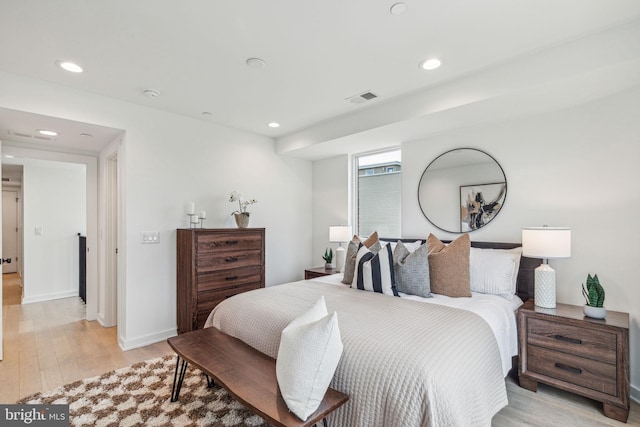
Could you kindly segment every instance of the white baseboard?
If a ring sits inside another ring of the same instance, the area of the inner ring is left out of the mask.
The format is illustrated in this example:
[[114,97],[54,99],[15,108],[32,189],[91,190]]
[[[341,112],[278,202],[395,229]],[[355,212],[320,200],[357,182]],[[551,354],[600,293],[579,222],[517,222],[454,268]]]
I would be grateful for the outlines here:
[[78,289],[66,291],[48,294],[44,294],[27,297],[23,298],[22,304],[26,304],[46,301],[65,298],[74,297],[78,297]]
[[125,351],[141,347],[159,342],[178,334],[175,328],[156,333],[132,339],[123,340],[119,335],[118,339],[118,343],[121,348]]
[[636,402],[636,403],[640,404],[640,388],[639,388],[635,386],[631,385],[630,390],[630,398]]

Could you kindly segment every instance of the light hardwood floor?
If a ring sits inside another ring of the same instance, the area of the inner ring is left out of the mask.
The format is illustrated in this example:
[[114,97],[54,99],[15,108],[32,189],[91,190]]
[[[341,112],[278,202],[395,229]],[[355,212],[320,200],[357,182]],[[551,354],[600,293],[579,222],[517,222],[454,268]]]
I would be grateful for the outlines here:
[[105,372],[151,358],[174,353],[165,341],[144,347],[123,352],[117,343],[116,328],[104,328],[96,321],[85,321],[85,306],[78,297],[20,305],[21,292],[20,279],[17,274],[4,274],[3,279],[3,315],[4,357],[0,364],[0,403],[11,403],[30,394],[51,389],[76,380],[101,374]]
[[[22,397],[40,391],[44,391],[83,378],[93,376],[140,361],[173,353],[169,346],[164,342],[124,352],[117,344],[116,328],[104,328],[97,322],[84,321],[85,309],[79,298],[69,298],[39,303],[20,305],[20,278],[14,274],[6,274],[4,278],[3,294],[4,340],[4,360],[0,362],[0,403],[12,403]],[[627,425],[605,417],[599,403],[540,384],[536,394],[518,387],[516,379],[507,378],[507,387],[510,404],[494,416],[492,427],[533,426],[593,427],[600,426],[640,426],[640,405],[633,403]]]

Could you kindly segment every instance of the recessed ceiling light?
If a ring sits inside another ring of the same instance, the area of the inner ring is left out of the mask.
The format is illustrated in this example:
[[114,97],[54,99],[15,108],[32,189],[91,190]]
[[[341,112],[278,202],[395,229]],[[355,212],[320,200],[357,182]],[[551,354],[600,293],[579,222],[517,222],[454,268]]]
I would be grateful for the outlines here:
[[208,111],[205,111],[201,113],[204,116],[210,116],[214,115],[212,113]]
[[81,137],[85,137],[88,138],[93,136],[92,134],[88,133],[81,133],[80,135]]
[[272,122],[268,123],[268,126],[272,128],[276,128],[280,127],[280,124],[276,122]]
[[431,58],[424,61],[420,63],[420,67],[425,70],[432,70],[436,69],[441,66],[441,62],[439,59],[435,58]]
[[15,156],[11,155],[4,155],[5,158],[15,158]]
[[390,13],[394,15],[400,15],[404,13],[407,9],[407,7],[406,3],[399,2],[394,4],[393,4],[390,9]]
[[160,94],[160,92],[156,90],[152,89],[147,89],[143,91],[143,93],[144,95],[150,98],[154,98],[159,96]]
[[251,68],[262,68],[266,65],[265,61],[259,58],[248,58],[246,61],[246,65],[250,67]]
[[72,62],[66,61],[57,61],[56,64],[57,65],[61,68],[67,71],[75,73],[81,73],[83,72],[83,68],[77,64]]
[[38,132],[43,135],[50,136],[56,136],[59,134],[56,132],[51,130],[39,129]]

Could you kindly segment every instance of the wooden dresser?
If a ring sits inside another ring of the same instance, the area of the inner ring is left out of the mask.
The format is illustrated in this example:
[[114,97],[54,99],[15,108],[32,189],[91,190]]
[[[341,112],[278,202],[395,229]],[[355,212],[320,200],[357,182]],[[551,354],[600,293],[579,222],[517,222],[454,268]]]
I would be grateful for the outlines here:
[[602,320],[585,317],[581,307],[559,303],[555,309],[546,309],[535,306],[531,299],[518,310],[519,359],[519,380],[522,387],[535,392],[540,382],[602,402],[605,416],[626,422],[630,406],[629,398],[630,386],[629,349],[629,314],[607,310],[607,317]]
[[212,309],[223,300],[237,294],[265,286],[265,228],[247,228],[243,229],[177,229],[177,325],[179,334],[202,328]]

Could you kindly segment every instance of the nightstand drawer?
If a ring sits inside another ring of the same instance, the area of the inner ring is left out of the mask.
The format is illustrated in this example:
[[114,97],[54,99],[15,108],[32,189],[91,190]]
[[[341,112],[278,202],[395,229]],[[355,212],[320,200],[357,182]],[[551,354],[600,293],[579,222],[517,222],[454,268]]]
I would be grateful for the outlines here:
[[527,367],[529,371],[538,373],[543,375],[614,396],[617,396],[616,369],[616,365],[602,362],[582,357],[578,357],[562,352],[547,349],[531,345],[533,346],[529,346]]
[[596,330],[593,328],[582,328],[557,322],[533,318],[529,318],[527,324],[527,342],[530,344],[571,354],[613,364],[616,364],[617,334]]

